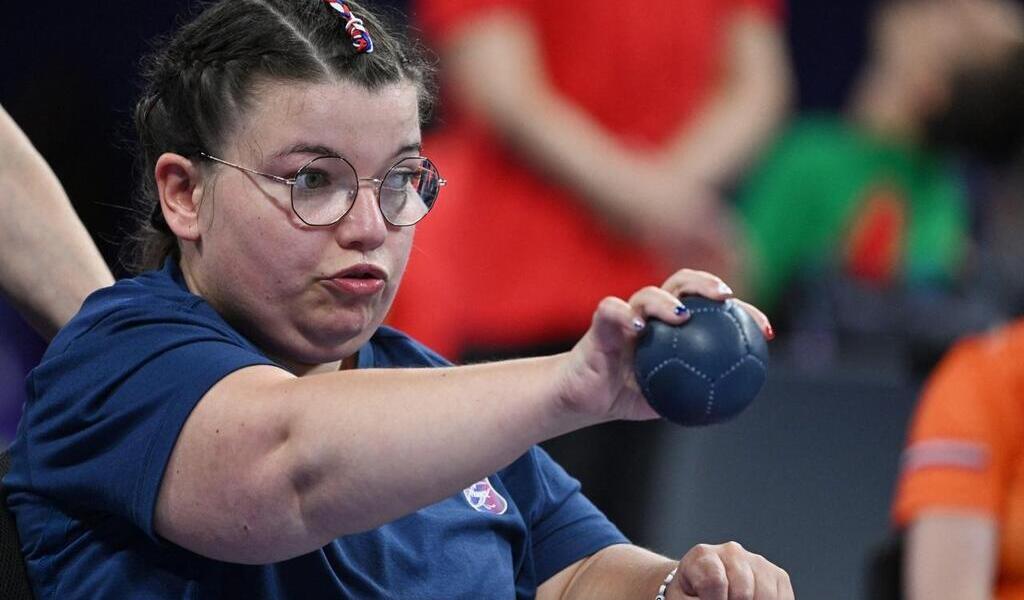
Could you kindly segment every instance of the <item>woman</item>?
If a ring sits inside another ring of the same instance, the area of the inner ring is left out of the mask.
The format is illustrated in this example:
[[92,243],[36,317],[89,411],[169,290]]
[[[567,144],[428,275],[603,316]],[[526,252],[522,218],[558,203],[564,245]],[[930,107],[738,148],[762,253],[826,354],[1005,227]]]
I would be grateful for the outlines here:
[[444,180],[421,154],[419,116],[427,103],[427,69],[414,50],[356,4],[305,0],[215,3],[179,31],[152,59],[136,117],[153,208],[147,255],[156,269],[96,292],[57,337],[30,379],[31,396],[12,453],[8,503],[15,513],[33,585],[39,598],[307,598],[606,597],[793,598],[786,573],[735,544],[697,547],[677,563],[632,546],[580,494],[577,485],[533,444],[568,431],[606,420],[655,418],[631,379],[629,360],[633,342],[646,317],[681,323],[687,316],[677,297],[688,292],[723,298],[722,282],[710,275],[682,270],[659,288],[644,288],[627,302],[609,297],[596,310],[592,327],[572,352],[547,358],[456,368],[397,331],[380,326],[406,268],[414,225],[431,207]]
[[905,534],[902,597],[908,600],[967,600],[980,599],[1017,600],[1024,598],[1024,445],[1024,372],[1021,368],[1024,349],[1024,321],[1019,320],[985,335],[964,339],[953,348],[932,375],[921,398],[902,459],[902,469],[893,510],[895,525]]

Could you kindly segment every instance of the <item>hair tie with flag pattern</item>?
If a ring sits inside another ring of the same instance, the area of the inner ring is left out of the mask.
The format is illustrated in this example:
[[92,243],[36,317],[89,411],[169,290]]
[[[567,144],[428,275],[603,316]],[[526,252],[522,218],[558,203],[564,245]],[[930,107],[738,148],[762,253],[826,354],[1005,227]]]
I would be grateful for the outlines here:
[[373,42],[361,19],[355,16],[346,2],[339,0],[324,0],[325,3],[341,14],[346,21],[345,29],[352,40],[353,46],[357,53],[373,53]]

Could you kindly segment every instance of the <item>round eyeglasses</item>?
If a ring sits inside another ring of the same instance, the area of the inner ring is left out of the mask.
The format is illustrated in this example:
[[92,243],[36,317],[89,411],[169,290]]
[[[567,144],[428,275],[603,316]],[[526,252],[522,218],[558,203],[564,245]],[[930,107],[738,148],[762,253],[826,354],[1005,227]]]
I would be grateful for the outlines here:
[[301,221],[310,226],[328,226],[336,224],[350,211],[358,195],[361,182],[370,182],[376,186],[379,209],[385,220],[393,226],[402,227],[414,225],[424,217],[435,204],[441,188],[447,184],[431,160],[424,157],[405,157],[395,163],[382,178],[359,178],[351,163],[340,156],[322,156],[313,159],[300,168],[291,179],[258,171],[200,152],[202,157],[249,173],[266,177],[290,187],[292,210]]

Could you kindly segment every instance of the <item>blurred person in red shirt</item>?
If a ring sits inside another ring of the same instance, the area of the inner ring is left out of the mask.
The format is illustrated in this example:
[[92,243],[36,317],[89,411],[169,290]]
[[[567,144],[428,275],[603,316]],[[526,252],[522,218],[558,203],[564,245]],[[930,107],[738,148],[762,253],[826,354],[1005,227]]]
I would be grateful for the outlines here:
[[[790,96],[790,70],[781,26],[782,0],[655,0],[641,3],[485,0],[423,0],[414,4],[419,24],[442,58],[444,114],[438,132],[425,141],[451,181],[437,219],[419,233],[410,267],[390,321],[451,358],[466,360],[528,355],[562,349],[588,327],[592,305],[602,297],[661,281],[677,263],[728,275],[737,262],[729,211],[721,198],[768,140],[786,112]],[[625,497],[641,488],[654,445],[647,430],[626,428],[590,443],[571,437],[547,446],[579,478],[592,498],[629,533],[636,533],[636,500]]]

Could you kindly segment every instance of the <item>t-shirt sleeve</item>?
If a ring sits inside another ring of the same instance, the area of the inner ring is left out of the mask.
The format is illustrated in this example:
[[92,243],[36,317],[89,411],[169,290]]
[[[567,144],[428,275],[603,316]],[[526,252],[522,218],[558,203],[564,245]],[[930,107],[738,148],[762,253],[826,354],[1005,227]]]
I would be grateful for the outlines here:
[[1008,347],[995,339],[986,338],[960,343],[942,362],[926,386],[912,424],[909,440],[903,455],[893,517],[897,527],[904,527],[923,511],[932,508],[951,508],[975,511],[996,517],[1003,508],[1021,433],[1019,407],[1010,373],[1014,358],[1004,352]]
[[250,365],[273,364],[236,335],[178,308],[119,308],[58,352],[50,352],[29,379],[32,399],[26,406],[24,421],[29,478],[34,489],[68,508],[87,514],[114,515],[134,524],[156,541],[152,518],[164,470],[181,428],[196,404],[216,382],[236,370]]
[[628,539],[581,493],[579,482],[572,478],[541,448],[536,447],[499,474],[523,515],[529,530],[535,580],[540,584],[579,560],[613,544],[628,543]]

